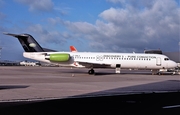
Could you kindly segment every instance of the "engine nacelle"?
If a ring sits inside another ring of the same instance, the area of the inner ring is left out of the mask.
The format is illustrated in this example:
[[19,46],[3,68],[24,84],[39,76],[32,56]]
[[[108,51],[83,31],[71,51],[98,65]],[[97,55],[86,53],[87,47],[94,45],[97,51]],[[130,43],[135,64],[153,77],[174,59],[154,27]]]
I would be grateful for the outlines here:
[[45,59],[56,62],[64,62],[69,61],[70,57],[70,55],[65,53],[64,54],[60,53],[62,54],[50,54],[45,56]]

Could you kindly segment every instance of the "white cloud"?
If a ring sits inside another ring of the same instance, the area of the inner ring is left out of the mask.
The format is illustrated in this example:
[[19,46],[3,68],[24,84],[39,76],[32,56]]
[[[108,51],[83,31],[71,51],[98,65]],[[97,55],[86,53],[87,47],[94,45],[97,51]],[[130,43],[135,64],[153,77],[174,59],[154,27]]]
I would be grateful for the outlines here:
[[27,28],[27,31],[30,33],[34,33],[35,36],[38,36],[38,38],[41,42],[46,43],[44,42],[51,43],[59,43],[57,37],[58,35],[58,38],[61,38],[59,33],[58,33],[54,31],[53,32],[49,31],[48,32],[45,28],[44,29],[42,25],[38,24],[34,25],[32,25]]
[[115,4],[121,5],[119,6],[123,7],[127,7],[130,6],[140,9],[143,7],[144,8],[151,8],[153,5],[157,0],[106,0]]
[[[146,48],[151,49],[155,49],[160,48],[166,51],[173,50],[177,50],[179,38],[179,28],[180,24],[179,21],[180,13],[180,9],[174,0],[155,0],[149,3],[140,1],[143,6],[143,9],[135,4],[132,0],[125,1],[121,1],[128,7],[110,8],[99,14],[100,19],[97,20],[95,25],[85,22],[72,22],[63,20],[59,18],[51,19],[52,22],[64,25],[70,30],[74,32],[85,39],[92,40],[89,44],[93,48],[98,48],[95,50],[100,50],[104,49],[104,51],[130,51],[128,52],[137,51],[142,51]],[[118,0],[114,0],[115,3]]]
[[113,3],[125,3],[126,0],[106,0]]
[[20,3],[22,3],[29,6],[29,10],[32,11],[49,11],[53,10],[53,6],[54,6],[53,2],[50,0],[14,0]]
[[111,8],[110,9],[103,11],[99,16],[105,20],[109,22],[118,23],[116,24],[120,23],[119,24],[128,20],[125,19],[128,18],[128,14],[130,16],[128,11],[123,9]]
[[[60,17],[53,18],[49,18],[48,22],[53,25],[53,29],[51,30],[52,27],[46,27],[39,24],[29,26],[27,30],[30,33],[34,33],[35,36],[38,37],[41,42],[45,42],[53,44],[63,44],[68,42],[68,39],[84,39],[91,42],[86,43],[92,48],[89,50],[96,51],[110,51],[127,52],[131,52],[136,51],[134,52],[142,51],[146,48],[151,49],[160,48],[165,51],[171,51],[178,50],[179,37],[180,29],[179,30],[180,24],[180,9],[174,0],[153,0],[148,2],[143,0],[139,0],[140,5],[136,5],[132,0],[123,1],[118,0],[114,0],[114,3],[119,3],[119,2],[123,3],[124,7],[115,7],[117,8],[112,7],[104,11],[99,14],[99,19],[96,20],[95,25],[87,22],[73,22],[61,19]],[[27,4],[33,4],[28,1],[22,0],[17,0]],[[53,30],[54,28],[58,29],[63,27],[62,31],[57,30]],[[68,31],[63,32],[65,27]],[[35,4],[35,0],[31,1]]]
[[61,24],[65,26],[74,32],[82,32],[83,34],[90,33],[93,31],[94,31],[95,27],[95,26],[89,23],[85,22],[73,22],[62,20],[61,18],[57,17],[55,18],[49,18],[48,20],[51,24],[56,25],[57,24]]

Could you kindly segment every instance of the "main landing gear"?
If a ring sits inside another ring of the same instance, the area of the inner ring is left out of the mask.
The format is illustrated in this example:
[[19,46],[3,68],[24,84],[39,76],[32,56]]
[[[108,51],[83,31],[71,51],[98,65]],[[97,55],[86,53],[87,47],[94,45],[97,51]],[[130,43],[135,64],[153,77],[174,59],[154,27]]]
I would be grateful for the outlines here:
[[88,74],[92,75],[93,74],[96,72],[92,69],[91,68],[88,72]]

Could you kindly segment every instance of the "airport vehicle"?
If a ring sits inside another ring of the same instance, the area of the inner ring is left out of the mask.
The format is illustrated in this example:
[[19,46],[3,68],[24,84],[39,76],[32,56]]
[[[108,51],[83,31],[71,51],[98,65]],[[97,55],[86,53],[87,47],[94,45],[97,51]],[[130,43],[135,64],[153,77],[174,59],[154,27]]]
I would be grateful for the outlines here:
[[134,53],[115,53],[95,52],[60,52],[41,47],[38,43],[31,35],[27,34],[18,34],[4,33],[4,34],[16,37],[18,39],[22,46],[25,51],[22,55],[27,58],[49,63],[55,64],[59,64],[61,66],[72,67],[76,67],[76,66],[77,65],[82,65],[77,67],[81,67],[89,68],[88,74],[93,74],[95,73],[94,68],[113,68],[118,69],[118,73],[120,73],[120,69],[147,69],[152,70],[152,74],[154,74],[158,73],[160,69],[171,69],[177,67],[177,63],[169,59],[167,56],[159,54],[154,54]]

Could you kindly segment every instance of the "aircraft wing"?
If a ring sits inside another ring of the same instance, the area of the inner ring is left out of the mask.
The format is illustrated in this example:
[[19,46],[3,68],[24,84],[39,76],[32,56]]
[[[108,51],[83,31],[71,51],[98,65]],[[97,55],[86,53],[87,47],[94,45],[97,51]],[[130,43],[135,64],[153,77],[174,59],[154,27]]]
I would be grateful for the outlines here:
[[111,66],[111,64],[99,63],[85,62],[78,62],[79,64],[87,68],[92,68],[90,67],[97,68],[106,68]]

